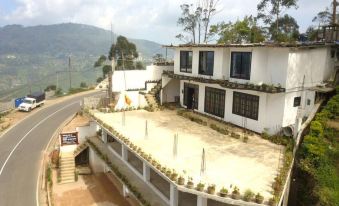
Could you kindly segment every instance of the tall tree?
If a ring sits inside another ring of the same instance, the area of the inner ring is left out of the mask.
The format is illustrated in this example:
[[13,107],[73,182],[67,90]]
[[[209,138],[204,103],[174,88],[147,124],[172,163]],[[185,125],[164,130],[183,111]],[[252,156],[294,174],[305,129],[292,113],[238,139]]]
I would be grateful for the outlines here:
[[318,27],[321,28],[319,27],[323,26],[327,24],[330,24],[332,21],[332,16],[331,12],[330,12],[328,7],[327,6],[325,10],[320,12],[313,18],[312,22],[318,22]]
[[245,16],[243,20],[237,20],[237,21],[233,23],[231,22],[227,23],[223,22],[216,25],[212,25],[211,28],[211,32],[218,34],[219,38],[217,43],[254,43],[263,42],[265,39],[265,31],[260,27],[257,24],[256,18],[255,18],[251,16]]
[[219,0],[203,0],[196,5],[190,4],[184,4],[180,5],[181,15],[178,20],[177,24],[182,27],[184,33],[180,33],[175,37],[187,43],[193,43],[193,44],[197,43],[206,42],[205,43],[209,41],[213,33],[210,32],[211,19],[216,15],[217,11],[217,7],[219,3]]
[[125,65],[125,69],[134,69],[134,61],[138,56],[137,48],[136,48],[135,44],[132,43],[128,41],[126,37],[122,36],[118,36],[116,44],[112,44],[108,56],[111,61],[113,57],[117,60],[117,68],[120,69]]
[[[297,1],[299,0],[261,0],[257,6],[258,12],[258,18],[259,18],[263,19],[264,23],[269,24],[267,25],[275,24],[275,27],[271,34],[273,34],[272,36],[278,37],[279,35],[279,25],[280,21],[279,20],[283,13],[288,9],[294,7],[292,8],[297,8]],[[278,40],[273,38],[272,40]]]
[[[280,42],[292,42],[298,40],[299,36],[299,26],[294,18],[286,14],[284,16],[279,18],[277,21],[278,22],[273,22],[269,28],[269,31],[272,35],[272,39],[277,41]],[[279,25],[278,30],[278,32],[273,32],[276,30],[275,25]]]

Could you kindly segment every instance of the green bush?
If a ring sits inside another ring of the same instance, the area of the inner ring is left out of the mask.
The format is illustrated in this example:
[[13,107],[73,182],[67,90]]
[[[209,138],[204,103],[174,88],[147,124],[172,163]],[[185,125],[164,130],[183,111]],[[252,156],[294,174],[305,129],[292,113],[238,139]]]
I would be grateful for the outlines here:
[[248,202],[248,201],[252,201],[255,195],[250,189],[247,189],[244,194],[243,199]]
[[324,131],[323,125],[318,121],[313,121],[311,122],[310,131],[310,135],[318,137],[323,137]]

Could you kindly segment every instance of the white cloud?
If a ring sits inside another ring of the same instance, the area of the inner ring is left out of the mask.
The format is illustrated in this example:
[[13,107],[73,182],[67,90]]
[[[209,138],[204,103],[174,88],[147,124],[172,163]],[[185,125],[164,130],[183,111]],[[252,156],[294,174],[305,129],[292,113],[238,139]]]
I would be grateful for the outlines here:
[[[49,24],[68,22],[81,23],[93,25],[106,29],[110,29],[110,23],[113,22],[115,32],[131,37],[140,38],[157,41],[163,43],[170,43],[175,41],[174,36],[181,31],[176,24],[177,19],[180,14],[179,5],[185,2],[181,0],[84,0],[16,0],[17,7],[12,11],[7,13],[3,11],[0,17],[0,25],[11,24],[21,24],[26,25]],[[259,0],[221,0],[220,6],[221,10],[215,17],[213,22],[235,20],[242,17],[246,14],[256,15],[256,6]],[[296,17],[303,31],[310,24],[313,16],[320,10],[326,7],[331,2],[328,0],[313,0],[311,4],[309,0],[299,0],[299,10],[295,11],[291,10],[289,13]],[[196,0],[191,0],[187,2],[196,2]]]

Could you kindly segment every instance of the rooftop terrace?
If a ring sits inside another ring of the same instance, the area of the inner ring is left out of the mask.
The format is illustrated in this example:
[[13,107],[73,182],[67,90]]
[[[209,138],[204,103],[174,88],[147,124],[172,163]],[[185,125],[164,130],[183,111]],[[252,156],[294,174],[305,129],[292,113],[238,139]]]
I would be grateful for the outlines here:
[[[153,158],[160,162],[164,166],[170,168],[187,177],[192,177],[196,184],[200,182],[208,184],[216,184],[217,191],[224,186],[230,190],[230,185],[239,187],[242,194],[246,189],[250,189],[255,193],[260,192],[267,199],[271,197],[271,186],[277,173],[283,154],[284,147],[279,146],[261,138],[257,134],[250,135],[247,144],[240,140],[229,137],[207,127],[188,120],[185,118],[177,115],[175,111],[167,110],[156,112],[149,112],[142,110],[138,110],[125,112],[125,126],[122,125],[123,113],[102,113],[95,110],[91,113],[98,119],[99,119],[126,137],[145,152],[151,154]],[[206,157],[206,170],[205,175],[200,176],[203,147],[205,149]],[[177,157],[175,158],[173,154],[174,134],[178,134]],[[146,119],[147,121],[148,135],[145,136]]]

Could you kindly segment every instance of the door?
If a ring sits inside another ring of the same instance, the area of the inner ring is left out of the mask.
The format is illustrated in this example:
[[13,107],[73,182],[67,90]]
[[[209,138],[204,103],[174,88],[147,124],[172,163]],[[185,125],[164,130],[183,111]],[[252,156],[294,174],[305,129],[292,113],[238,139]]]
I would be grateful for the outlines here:
[[199,90],[199,86],[194,84],[185,83],[184,86],[184,104],[187,108],[188,109],[193,109],[191,108],[198,109],[198,102]]

